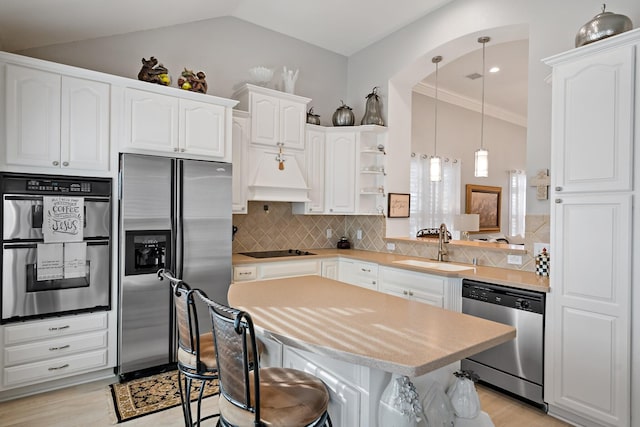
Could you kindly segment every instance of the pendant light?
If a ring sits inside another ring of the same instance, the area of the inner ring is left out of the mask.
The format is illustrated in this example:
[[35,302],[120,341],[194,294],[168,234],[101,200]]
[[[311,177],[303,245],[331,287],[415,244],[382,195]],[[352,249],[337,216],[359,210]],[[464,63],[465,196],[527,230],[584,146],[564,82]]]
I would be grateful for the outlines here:
[[480,148],[475,153],[475,177],[488,177],[488,151],[483,147],[484,133],[484,122],[485,100],[485,51],[486,43],[490,41],[490,37],[485,36],[478,38],[478,42],[482,44],[482,100],[481,123]]
[[434,155],[430,159],[430,182],[438,182],[442,181],[442,161],[441,157],[437,156],[437,129],[438,107],[438,74],[439,64],[442,60],[442,56],[436,56],[432,58],[432,62],[436,64],[435,87],[435,96],[434,119]]

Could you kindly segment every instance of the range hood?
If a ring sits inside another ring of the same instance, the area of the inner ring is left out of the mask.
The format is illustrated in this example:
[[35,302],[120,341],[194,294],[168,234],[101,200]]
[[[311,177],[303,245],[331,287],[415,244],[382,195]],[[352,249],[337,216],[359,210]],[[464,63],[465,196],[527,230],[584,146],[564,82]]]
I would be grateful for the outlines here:
[[249,193],[247,199],[257,201],[302,202],[307,202],[311,200],[308,197],[308,188],[303,174],[298,161],[294,155],[282,154],[284,161],[284,168],[279,170],[278,151],[256,151],[251,152],[252,159],[249,183],[248,187]]

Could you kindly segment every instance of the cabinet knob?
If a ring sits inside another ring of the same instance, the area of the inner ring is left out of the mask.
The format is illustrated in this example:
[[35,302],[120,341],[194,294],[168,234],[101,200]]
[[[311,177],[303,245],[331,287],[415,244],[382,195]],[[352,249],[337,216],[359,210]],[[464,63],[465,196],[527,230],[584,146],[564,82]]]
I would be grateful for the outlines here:
[[331,211],[329,212],[333,212],[333,209],[332,208],[328,209]]
[[187,151],[183,148],[179,150],[181,151],[179,152],[183,152]]
[[555,186],[555,191],[562,191],[562,187],[561,186],[557,186],[556,188]]
[[179,150],[176,146],[173,150],[174,152],[178,152]]
[[65,167],[69,166],[69,162],[65,161],[61,164]]
[[59,162],[58,161],[54,161],[52,162],[53,166],[59,166]]
[[405,289],[403,292],[404,295],[408,295],[408,293]]
[[409,291],[409,296],[413,296],[414,295],[412,291]]
[[555,199],[555,203],[558,204],[562,203],[562,199],[558,198],[559,199]]

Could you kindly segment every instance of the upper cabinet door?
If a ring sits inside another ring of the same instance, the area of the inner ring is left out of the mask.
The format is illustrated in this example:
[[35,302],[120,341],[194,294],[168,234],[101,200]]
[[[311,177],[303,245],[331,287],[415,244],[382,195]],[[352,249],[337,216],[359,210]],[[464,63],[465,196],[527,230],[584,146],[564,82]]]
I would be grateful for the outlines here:
[[615,191],[631,190],[632,184],[631,166],[632,162],[635,72],[635,46],[623,46],[555,65],[553,72],[553,95],[552,108],[553,114],[552,137],[552,176],[556,192]]
[[275,146],[279,141],[279,129],[280,119],[279,100],[271,96],[258,93],[252,93],[250,97],[251,101],[251,141],[257,143],[271,145]]
[[225,133],[226,107],[192,100],[180,99],[180,133],[179,146],[181,152],[185,152],[189,154],[224,158],[225,154]]
[[58,167],[60,163],[60,109],[61,75],[8,64],[6,68],[6,133],[7,137],[6,156],[6,163],[11,164],[33,166]]
[[355,132],[328,133],[326,137],[325,154],[325,208],[328,213],[353,213],[357,210],[355,201],[356,197],[356,142],[357,136]]
[[179,98],[145,91],[128,88],[125,92],[124,130],[125,134],[123,143],[125,148],[130,148],[174,153],[179,151],[178,144],[178,122]]
[[105,171],[109,169],[109,160],[110,88],[109,84],[88,80],[63,76],[62,81],[61,144],[60,148],[61,166],[78,169],[101,170]]
[[284,143],[284,148],[299,149],[304,150],[306,113],[305,109],[306,105],[300,103],[287,100],[280,100],[280,142]]

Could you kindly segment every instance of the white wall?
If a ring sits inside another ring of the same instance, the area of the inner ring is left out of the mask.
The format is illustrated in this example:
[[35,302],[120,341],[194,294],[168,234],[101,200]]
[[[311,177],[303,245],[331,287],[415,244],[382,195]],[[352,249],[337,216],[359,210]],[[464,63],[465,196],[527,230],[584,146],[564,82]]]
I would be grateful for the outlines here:
[[61,63],[132,78],[136,78],[141,66],[141,58],[154,56],[168,68],[174,85],[184,67],[197,71],[202,70],[207,76],[209,94],[230,98],[238,86],[249,79],[248,69],[254,66],[261,65],[276,69],[270,88],[281,84],[280,74],[283,66],[300,70],[295,89],[296,94],[311,98],[315,113],[320,114],[323,125],[331,125],[331,116],[340,103],[340,99],[346,99],[347,58],[304,42],[231,17],[225,17],[157,29],[21,51],[15,53]]
[[[406,192],[409,187],[407,169],[402,160],[409,154],[411,136],[411,88],[432,70],[431,57],[440,54],[451,60],[478,48],[477,36],[489,35],[496,44],[521,38],[523,31],[529,35],[529,85],[527,145],[527,169],[529,178],[539,169],[550,167],[551,86],[543,80],[551,73],[550,68],[543,64],[540,59],[574,48],[575,35],[580,27],[601,11],[601,2],[593,0],[564,0],[560,2],[549,0],[455,0],[349,58],[348,100],[354,107],[356,116],[361,115],[357,101],[374,85],[382,86],[380,93],[389,129],[389,179],[386,186],[392,192]],[[608,5],[608,10],[629,16],[636,26],[640,23],[640,3],[636,0],[620,0]],[[549,212],[549,201],[536,201],[534,189],[528,189],[527,212],[533,214]],[[387,223],[388,235],[402,235],[405,225],[400,221],[395,220]]]
[[[465,184],[472,184],[502,187],[501,232],[508,235],[508,210],[509,180],[508,171],[512,169],[526,169],[526,128],[485,114],[484,146],[489,152],[489,178],[474,178],[474,154],[480,143],[481,114],[440,100],[438,106],[438,133],[437,154],[442,157],[461,159],[462,168],[461,185],[461,212],[465,210]],[[430,97],[414,92],[412,96],[411,143],[411,151],[432,155],[434,148],[434,99]]]

